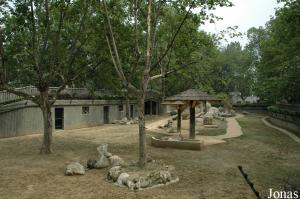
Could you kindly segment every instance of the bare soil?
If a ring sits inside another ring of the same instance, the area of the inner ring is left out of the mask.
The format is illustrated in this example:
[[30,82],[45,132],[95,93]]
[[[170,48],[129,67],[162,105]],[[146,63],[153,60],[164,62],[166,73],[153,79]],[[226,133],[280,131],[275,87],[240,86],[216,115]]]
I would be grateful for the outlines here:
[[[39,150],[42,139],[42,135],[36,135],[2,139],[0,141],[0,199],[26,198],[30,199],[67,198],[77,199],[108,198],[195,198],[199,199],[203,196],[208,199],[251,199],[255,198],[245,181],[240,174],[237,166],[242,165],[257,189],[265,197],[269,191],[269,187],[280,191],[288,178],[295,178],[300,179],[300,145],[278,131],[263,124],[259,115],[248,115],[238,120],[244,133],[241,137],[228,139],[226,143],[209,146],[201,151],[195,151],[157,148],[151,147],[148,142],[148,154],[153,158],[175,166],[180,182],[168,186],[153,188],[138,192],[129,191],[125,188],[115,186],[106,180],[107,169],[99,170],[90,170],[83,176],[64,176],[64,168],[70,161],[78,161],[85,165],[87,158],[96,158],[97,154],[96,147],[102,143],[109,143],[108,151],[120,156],[127,161],[136,160],[138,152],[138,125],[108,125],[92,128],[55,132],[53,143],[54,154],[49,155],[39,155]],[[148,132],[148,140],[157,133]]]

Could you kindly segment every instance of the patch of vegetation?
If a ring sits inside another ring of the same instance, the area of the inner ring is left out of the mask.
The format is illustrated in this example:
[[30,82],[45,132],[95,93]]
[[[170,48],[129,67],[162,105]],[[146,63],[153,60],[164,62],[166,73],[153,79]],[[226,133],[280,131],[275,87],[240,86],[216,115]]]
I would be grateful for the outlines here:
[[226,130],[227,126],[226,121],[219,121],[217,120],[216,122],[218,126],[217,128],[208,128],[204,127],[198,128],[196,129],[197,133],[196,133],[197,135],[210,136],[215,136],[222,135],[226,134]]
[[300,112],[298,111],[291,110],[285,109],[280,108],[274,105],[272,106],[270,106],[267,108],[269,112],[274,113],[282,114],[287,115],[298,118],[300,118]]

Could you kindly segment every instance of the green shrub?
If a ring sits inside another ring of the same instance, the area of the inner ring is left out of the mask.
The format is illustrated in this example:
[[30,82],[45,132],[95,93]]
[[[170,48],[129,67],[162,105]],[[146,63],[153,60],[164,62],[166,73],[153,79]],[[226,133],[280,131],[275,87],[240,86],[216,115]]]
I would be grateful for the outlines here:
[[294,117],[300,118],[300,112],[298,111],[289,110],[285,109],[280,109],[279,107],[275,106],[271,106],[267,107],[268,111],[274,113],[282,114],[284,115],[288,115]]

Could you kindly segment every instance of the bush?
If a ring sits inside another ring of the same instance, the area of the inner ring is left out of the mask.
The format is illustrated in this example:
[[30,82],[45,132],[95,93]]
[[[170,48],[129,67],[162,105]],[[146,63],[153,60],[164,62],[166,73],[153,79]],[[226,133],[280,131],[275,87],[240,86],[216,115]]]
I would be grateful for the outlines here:
[[298,111],[289,110],[285,109],[281,109],[276,106],[271,106],[267,107],[268,111],[272,113],[275,113],[287,115],[294,117],[300,118],[300,112]]

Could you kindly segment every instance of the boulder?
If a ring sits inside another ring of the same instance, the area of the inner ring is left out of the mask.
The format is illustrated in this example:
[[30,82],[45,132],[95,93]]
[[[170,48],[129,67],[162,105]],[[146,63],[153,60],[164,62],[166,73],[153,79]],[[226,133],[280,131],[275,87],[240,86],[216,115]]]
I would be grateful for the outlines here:
[[171,181],[171,175],[170,171],[166,170],[162,170],[160,171],[154,171],[150,172],[147,176],[148,180],[149,181],[151,182],[151,186],[162,184],[166,184],[166,183]]
[[172,127],[171,127],[167,129],[167,133],[176,133],[176,130]]
[[129,174],[127,173],[121,173],[118,178],[117,180],[117,184],[121,186],[123,185],[127,185],[127,181],[129,177]]
[[108,180],[113,180],[115,182],[117,181],[122,172],[122,170],[121,166],[114,166],[116,167],[112,167],[108,172],[107,177]]
[[123,159],[116,155],[111,155],[113,156],[109,157],[110,164],[114,167],[115,166],[123,166],[125,162],[124,161]]
[[176,110],[172,110],[170,113],[170,116],[173,116],[177,114],[177,111]]
[[188,120],[189,118],[189,114],[182,114],[182,120]]
[[126,122],[124,123],[128,122],[128,119],[126,117],[123,117],[121,121]]
[[220,113],[219,109],[215,107],[211,107],[208,112],[209,113],[214,117],[218,117]]
[[203,125],[212,125],[213,123],[213,117],[209,115],[205,115],[203,118]]
[[97,164],[97,160],[91,159],[90,158],[87,162],[87,168],[90,169],[94,169],[95,167],[96,162]]
[[122,121],[117,122],[121,125],[125,125],[127,122],[121,120]]
[[126,183],[127,187],[131,190],[140,190],[141,186],[141,178],[138,174],[134,174],[129,176],[128,177]]
[[109,166],[110,164],[109,160],[106,156],[102,155],[104,156],[101,156],[100,160],[97,161],[94,167],[94,168],[99,169],[105,168]]
[[206,110],[209,110],[211,108],[211,104],[208,102],[206,102]]
[[84,165],[83,167],[80,163],[76,162],[71,162],[73,163],[68,164],[65,170],[65,174],[66,176],[79,175],[83,175],[85,174],[85,170]]
[[141,178],[140,176],[140,186],[141,188],[145,188],[150,187],[152,183],[151,179],[146,176],[142,176]]
[[106,144],[101,144],[101,145],[97,147],[97,150],[99,154],[99,158],[101,158],[103,156],[107,157],[107,158],[111,156],[112,156],[112,154],[108,152],[107,151],[108,145]]

